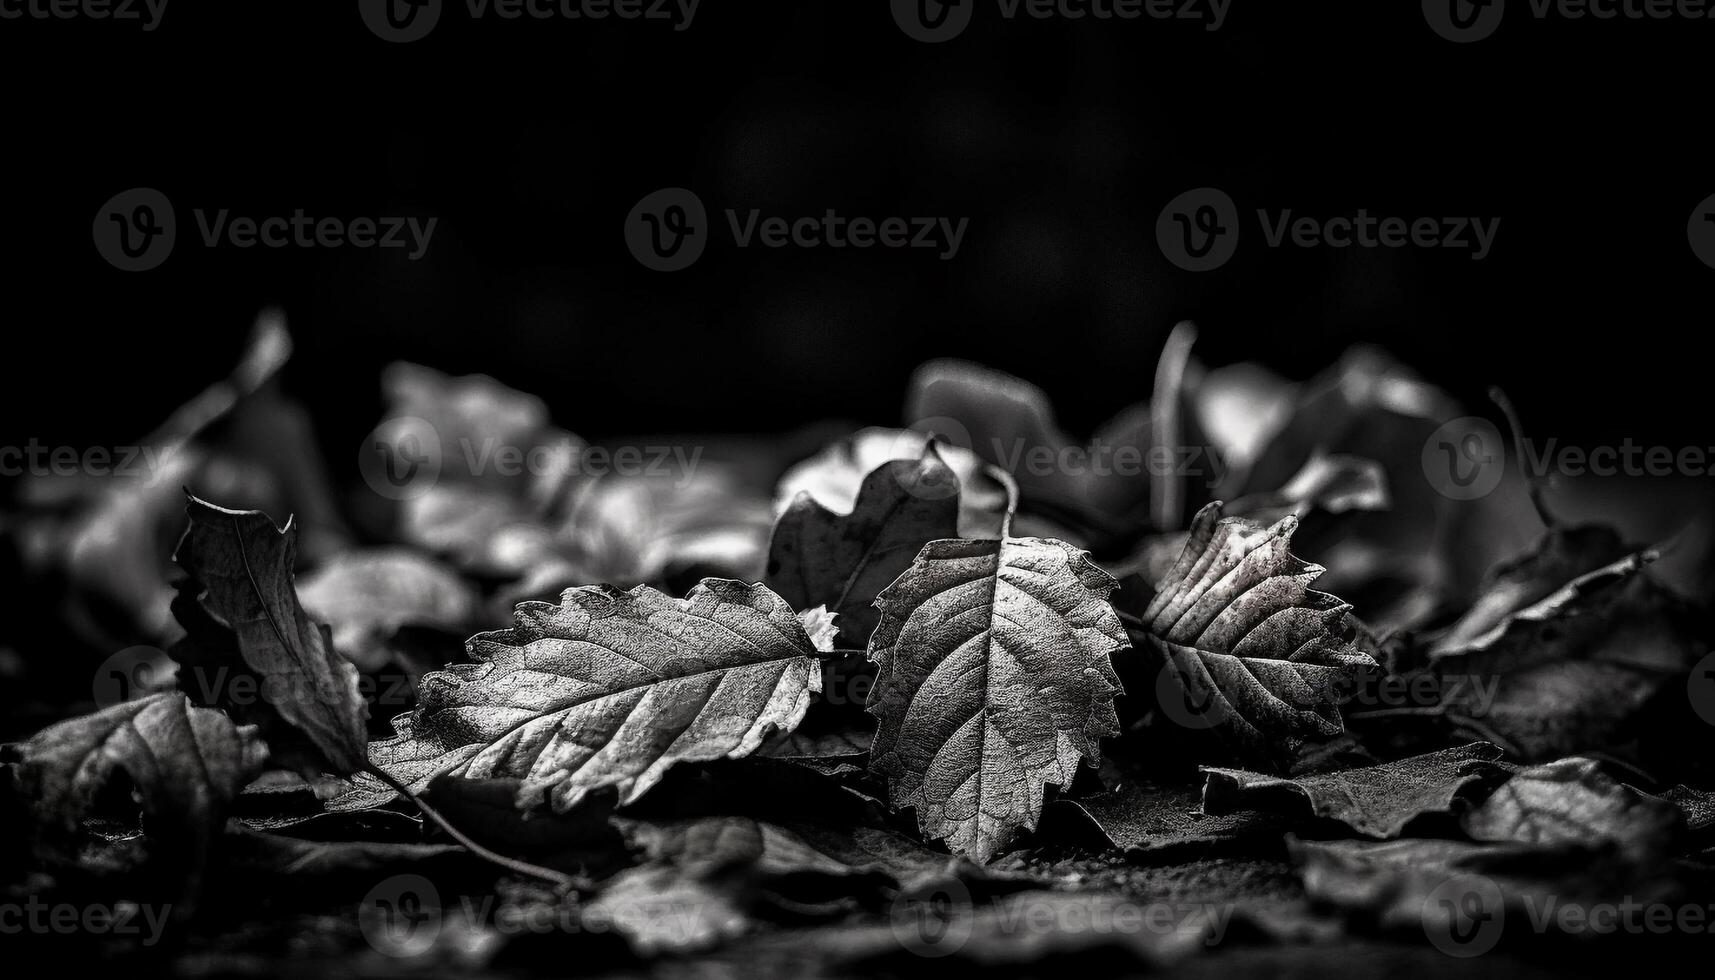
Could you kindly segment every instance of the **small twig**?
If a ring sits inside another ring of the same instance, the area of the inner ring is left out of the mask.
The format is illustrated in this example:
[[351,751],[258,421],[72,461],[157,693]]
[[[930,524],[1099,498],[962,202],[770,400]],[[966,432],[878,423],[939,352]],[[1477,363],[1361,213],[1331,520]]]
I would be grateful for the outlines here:
[[1559,523],[1549,508],[1546,498],[1548,480],[1546,476],[1540,476],[1530,473],[1525,465],[1529,457],[1521,421],[1512,402],[1498,386],[1492,386],[1487,394],[1505,416],[1510,428],[1515,452],[1518,457],[1521,469],[1525,474],[1530,499],[1539,517],[1547,528],[1555,528]]
[[369,766],[364,771],[380,780],[413,803],[425,817],[429,819],[457,842],[482,859],[514,872],[546,881],[553,885],[561,896],[574,890],[578,887],[577,879],[558,871],[502,855],[478,843],[456,828],[440,813],[409,788],[376,766]]
[[1012,474],[1002,467],[994,464],[989,464],[985,467],[991,477],[1001,483],[1007,497],[1006,507],[1001,526],[1000,533],[1003,540],[1011,537],[1012,522],[1020,504],[1021,494],[1017,483]]
[[[1184,430],[1180,416],[1185,371],[1197,334],[1195,326],[1188,320],[1176,325],[1167,340],[1159,358],[1154,380],[1151,405],[1152,436],[1155,448],[1166,447],[1176,452],[1183,446]],[[1172,473],[1150,480],[1151,514],[1157,530],[1165,531],[1179,528],[1183,515],[1183,501],[1178,479]]]

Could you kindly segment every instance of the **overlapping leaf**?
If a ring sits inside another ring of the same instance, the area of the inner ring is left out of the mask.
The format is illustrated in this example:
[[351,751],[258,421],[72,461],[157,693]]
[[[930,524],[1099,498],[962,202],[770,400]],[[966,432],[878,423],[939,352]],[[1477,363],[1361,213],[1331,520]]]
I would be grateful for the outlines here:
[[[838,513],[853,513],[865,480],[877,469],[894,460],[918,461],[933,442],[931,434],[905,429],[866,428],[827,446],[822,452],[790,468],[779,481],[774,502],[775,514],[784,514],[803,493],[828,510]],[[958,499],[958,536],[975,539],[998,538],[1009,508],[1009,488],[998,472],[968,447],[940,443],[935,450],[957,479]]]
[[1661,855],[1686,821],[1674,803],[1638,792],[1606,775],[1594,759],[1573,757],[1525,769],[1506,781],[1479,807],[1464,816],[1463,827],[1472,838],[1485,841],[1515,841],[1543,845],[1573,844],[1591,847],[1610,842],[1624,854],[1638,860]]
[[345,552],[297,581],[297,595],[307,614],[329,625],[336,650],[365,670],[378,670],[394,659],[393,638],[402,627],[423,627],[464,635],[480,616],[480,600],[474,588],[446,566],[413,550],[390,548]]
[[841,640],[850,647],[863,647],[879,616],[873,605],[876,596],[904,571],[928,541],[958,536],[959,483],[931,442],[917,461],[892,460],[866,475],[850,514],[841,515],[828,510],[806,492],[800,493],[777,520],[770,543],[767,584],[799,610],[822,604],[840,616]]
[[1149,638],[1166,656],[1174,677],[1197,703],[1209,706],[1202,716],[1244,756],[1289,766],[1307,743],[1339,736],[1344,729],[1337,703],[1343,690],[1376,662],[1352,641],[1347,606],[1334,597],[1308,588],[1323,570],[1294,557],[1288,550],[1296,519],[1288,516],[1268,529],[1241,518],[1222,518],[1219,503],[1199,511],[1181,557],[1158,584],[1157,593],[1142,616]]
[[187,880],[187,895],[195,888],[212,841],[218,838],[231,804],[245,784],[259,773],[269,754],[254,727],[236,725],[220,711],[192,706],[183,694],[165,693],[111,706],[99,712],[50,726],[16,749],[18,788],[31,809],[45,851],[58,850],[117,774],[123,773],[140,804],[151,836],[172,846]]
[[1289,779],[1231,769],[1209,768],[1203,798],[1204,810],[1217,815],[1242,812],[1249,807],[1275,809],[1273,801],[1279,797],[1296,798],[1293,802],[1316,816],[1337,821],[1368,837],[1396,838],[1410,821],[1429,813],[1451,813],[1461,800],[1504,777],[1506,769],[1497,763],[1502,754],[1498,748],[1485,742],[1376,765]]
[[[477,635],[468,645],[476,664],[455,666],[424,677],[419,708],[395,720],[396,737],[370,746],[371,761],[401,783],[418,790],[437,776],[520,779],[517,804],[525,810],[547,800],[562,813],[599,788],[616,787],[621,803],[637,799],[675,763],[745,756],[775,731],[792,729],[800,721],[821,680],[817,652],[798,617],[783,600],[762,586],[708,578],[679,600],[643,585],[624,593],[598,586],[569,589],[559,605],[520,604],[514,629]],[[368,777],[340,805],[343,809],[372,805],[392,794]]]
[[1568,753],[1604,750],[1622,741],[1643,722],[1644,708],[1671,686],[1678,685],[1702,653],[1691,609],[1646,574],[1655,551],[1636,552],[1596,566],[1610,555],[1617,541],[1608,532],[1588,535],[1557,529],[1533,552],[1492,580],[1481,601],[1444,635],[1427,642],[1425,671],[1442,681],[1443,696],[1435,711],[1457,733],[1494,740],[1514,755],[1531,761],[1549,760]]
[[[278,718],[304,736],[330,769],[345,776],[364,768],[367,709],[360,693],[356,667],[336,652],[326,628],[312,621],[299,604],[293,581],[298,532],[292,522],[278,529],[263,512],[226,510],[191,496],[187,508],[189,524],[174,556],[197,586],[183,593],[195,608],[180,614],[191,634],[175,653],[183,661],[191,656],[226,656],[233,651],[240,661],[226,666],[247,668],[257,676],[259,696],[237,706],[247,717]],[[226,707],[237,692],[231,686],[216,692],[215,704]]]
[[915,428],[950,429],[941,433],[1008,474],[1018,483],[1023,511],[1015,524],[1038,534],[1041,527],[1074,530],[1093,541],[1116,545],[1163,514],[1177,527],[1183,505],[1201,506],[1226,466],[1201,433],[1195,413],[1184,402],[1183,377],[1192,331],[1183,324],[1166,344],[1151,401],[1132,405],[1099,427],[1087,444],[1067,434],[1058,422],[1049,395],[1031,382],[983,365],[956,359],[937,359],[921,365],[912,377],[907,395],[906,419]]
[[1127,645],[1124,630],[1107,599],[1116,582],[1078,550],[1060,541],[1008,537],[1000,541],[941,540],[926,545],[909,570],[879,595],[881,617],[868,650],[879,671],[868,709],[878,720],[870,767],[887,778],[894,807],[914,807],[922,832],[979,861],[987,861],[1037,821],[1048,785],[1069,786],[1080,759],[1097,760],[1099,738],[1119,733],[1113,702],[1120,686],[1109,656]]
[[1108,791],[1065,802],[1083,812],[1115,847],[1127,852],[1151,854],[1192,847],[1202,850],[1214,845],[1272,838],[1277,842],[1289,823],[1277,814],[1244,808],[1217,814],[1206,811],[1196,787],[1132,783],[1128,782]]

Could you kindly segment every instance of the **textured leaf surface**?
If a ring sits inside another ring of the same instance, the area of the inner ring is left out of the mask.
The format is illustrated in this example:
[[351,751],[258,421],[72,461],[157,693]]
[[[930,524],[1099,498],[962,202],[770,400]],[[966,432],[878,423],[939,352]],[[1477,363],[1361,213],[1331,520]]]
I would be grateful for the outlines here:
[[1289,823],[1277,814],[1242,808],[1226,813],[1209,813],[1202,804],[1200,793],[1194,787],[1128,783],[1113,790],[1066,802],[1081,809],[1114,846],[1125,851],[1149,854],[1191,847],[1202,849],[1212,845],[1274,837],[1277,843]]
[[1323,569],[1295,558],[1288,549],[1297,520],[1290,516],[1267,528],[1240,518],[1222,518],[1219,504],[1211,504],[1198,513],[1181,556],[1158,584],[1157,593],[1142,616],[1151,639],[1166,655],[1173,673],[1193,703],[1206,706],[1200,715],[1247,757],[1288,765],[1309,741],[1332,739],[1344,731],[1337,699],[1361,672],[1378,665],[1352,642],[1347,606],[1334,597],[1308,588]]
[[878,720],[870,767],[887,778],[894,807],[914,807],[923,832],[980,861],[987,861],[1039,818],[1047,785],[1068,786],[1080,759],[1097,760],[1099,738],[1119,733],[1113,702],[1120,686],[1109,656],[1127,645],[1124,630],[1107,599],[1116,583],[1082,552],[1057,540],[1009,538],[992,542],[945,540],[927,544],[910,569],[878,597],[882,615],[868,651],[879,670],[868,709]]
[[871,739],[868,730],[838,729],[811,734],[801,730],[777,736],[759,750],[759,755],[791,762],[828,775],[836,775],[863,771]]
[[[1537,549],[1495,580],[1473,611],[1427,649],[1427,670],[1443,680],[1439,710],[1455,732],[1494,741],[1513,755],[1530,761],[1549,761],[1571,753],[1605,751],[1632,738],[1639,725],[1647,723],[1646,708],[1672,686],[1683,684],[1686,672],[1707,650],[1695,624],[1697,614],[1651,579],[1647,569],[1657,553],[1646,549],[1593,568],[1613,547],[1609,534],[1556,530]],[[1554,588],[1549,581],[1570,571],[1574,576]]]
[[17,769],[20,788],[41,822],[64,831],[74,830],[102,788],[119,772],[129,777],[145,813],[169,833],[206,834],[219,831],[225,812],[244,785],[259,772],[268,754],[253,727],[235,725],[226,715],[211,709],[195,707],[180,693],[164,693],[111,706],[99,712],[49,726],[21,746]]
[[420,553],[404,549],[389,548],[345,552],[298,580],[296,592],[307,614],[330,625],[336,650],[365,670],[376,671],[394,659],[390,644],[398,630],[409,625],[465,634],[480,616],[481,601],[473,587],[446,566]]
[[1298,799],[1285,810],[1307,807],[1315,816],[1339,821],[1358,833],[1377,838],[1396,838],[1409,822],[1423,814],[1451,812],[1461,798],[1504,777],[1505,767],[1496,764],[1503,753],[1488,742],[1469,745],[1377,765],[1290,779],[1232,769],[1208,768],[1203,807],[1212,814],[1242,813],[1246,808],[1279,809],[1273,802],[1282,797]]
[[[850,513],[855,509],[865,478],[892,460],[917,461],[933,442],[929,434],[907,429],[866,428],[831,444],[815,456],[792,467],[783,476],[776,489],[774,510],[783,515],[801,495],[806,493],[819,504],[836,513]],[[1009,507],[1009,487],[993,468],[967,447],[942,443],[936,446],[937,454],[956,476],[958,491],[958,536],[976,539],[998,538]]]
[[850,514],[838,514],[821,505],[808,492],[800,492],[777,521],[771,538],[766,583],[797,609],[823,605],[839,615],[842,641],[851,648],[865,645],[879,615],[873,604],[875,597],[909,567],[921,548],[931,540],[958,537],[959,484],[956,476],[931,443],[918,461],[891,460],[866,475]]
[[325,628],[313,622],[300,606],[293,584],[298,532],[291,522],[278,529],[264,512],[226,510],[191,496],[187,508],[189,523],[174,558],[201,588],[193,594],[198,612],[232,633],[241,663],[258,676],[264,694],[260,703],[245,706],[274,713],[309,740],[332,770],[346,776],[363,768],[367,713],[355,666],[337,653]]
[[1661,853],[1686,820],[1672,802],[1635,791],[1605,774],[1594,759],[1573,757],[1523,770],[1501,785],[1481,806],[1464,816],[1464,830],[1475,839],[1486,841],[1512,841],[1542,845],[1575,844],[1594,848],[1610,842],[1629,857],[1642,858]]
[[1701,834],[1715,827],[1715,793],[1700,791],[1684,785],[1678,785],[1665,792],[1661,797],[1678,807],[1685,819],[1687,827],[1693,834]]
[[591,906],[592,915],[613,923],[639,953],[695,950],[748,930],[769,905],[782,905],[800,914],[822,895],[875,888],[882,883],[907,889],[960,872],[973,881],[989,877],[981,869],[879,826],[830,827],[817,824],[783,824],[738,816],[716,816],[659,822],[616,820],[628,841],[641,852],[647,863],[614,876]]
[[[795,728],[820,684],[819,661],[799,619],[782,599],[761,586],[708,578],[679,600],[643,585],[623,593],[597,586],[569,589],[559,605],[520,604],[514,629],[477,635],[467,646],[476,663],[425,675],[418,709],[394,720],[396,737],[371,745],[371,762],[404,784],[418,790],[436,776],[520,779],[517,804],[526,810],[546,798],[563,813],[599,787],[616,787],[622,803],[641,797],[674,763],[750,755],[774,731]],[[371,805],[392,795],[367,777],[341,807]]]

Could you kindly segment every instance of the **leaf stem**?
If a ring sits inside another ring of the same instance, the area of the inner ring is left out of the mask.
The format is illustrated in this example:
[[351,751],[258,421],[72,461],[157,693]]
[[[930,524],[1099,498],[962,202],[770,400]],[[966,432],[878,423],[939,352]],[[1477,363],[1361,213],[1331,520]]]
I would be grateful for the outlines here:
[[1522,468],[1526,469],[1526,479],[1530,500],[1539,517],[1547,528],[1553,529],[1558,523],[1548,504],[1546,496],[1548,488],[1548,476],[1529,473],[1526,465],[1529,458],[1522,423],[1513,404],[1500,387],[1492,386],[1488,393],[1491,400],[1503,413],[1511,431],[1514,447]]
[[[1167,447],[1177,452],[1183,445],[1184,431],[1181,416],[1183,386],[1191,350],[1197,336],[1196,328],[1189,320],[1176,325],[1168,337],[1158,360],[1151,399],[1152,439],[1155,447]],[[1150,481],[1151,515],[1157,531],[1177,530],[1183,517],[1183,494],[1177,476],[1170,474]]]
[[429,819],[457,842],[482,859],[516,873],[540,879],[553,885],[561,895],[577,889],[577,879],[558,871],[502,855],[476,842],[451,824],[446,818],[411,789],[378,767],[370,764],[363,771],[377,778],[413,803],[425,817]]

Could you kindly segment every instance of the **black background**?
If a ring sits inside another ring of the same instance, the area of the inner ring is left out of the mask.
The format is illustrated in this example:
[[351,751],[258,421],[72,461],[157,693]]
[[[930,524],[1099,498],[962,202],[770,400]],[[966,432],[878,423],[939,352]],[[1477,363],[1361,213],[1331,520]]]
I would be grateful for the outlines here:
[[[426,40],[387,44],[363,27],[354,0],[269,4],[172,0],[157,31],[92,21],[0,21],[6,155],[4,420],[8,442],[114,443],[143,434],[175,405],[229,368],[259,307],[283,305],[300,345],[287,381],[311,406],[332,456],[342,461],[378,415],[377,370],[395,357],[493,376],[548,399],[560,424],[593,438],[648,431],[783,431],[819,418],[894,423],[911,368],[928,356],[968,356],[1045,386],[1074,432],[1147,395],[1158,347],[1177,319],[1196,319],[1206,362],[1258,359],[1295,378],[1313,373],[1354,341],[1382,344],[1471,402],[1501,383],[1537,437],[1708,445],[1702,346],[1715,274],[1691,254],[1684,229],[1692,209],[1715,189],[1707,152],[1710,22],[1534,21],[1520,0],[1492,39],[1456,46],[1430,32],[1417,3],[1235,1],[1220,32],[1195,23],[1001,20],[987,1],[962,37],[934,46],[909,40],[881,3],[706,0],[684,33],[663,22],[471,20],[457,1]],[[623,246],[622,220],[642,195],[675,184],[695,189],[709,205],[785,214],[969,216],[964,250],[950,263],[914,251],[738,250],[718,237],[695,267],[670,275],[642,269]],[[1247,216],[1260,207],[1321,215],[1501,216],[1495,252],[1481,263],[1458,251],[1265,249],[1253,234],[1224,269],[1193,275],[1166,263],[1153,240],[1157,214],[1175,194],[1206,184],[1227,190]],[[225,207],[243,215],[433,215],[440,220],[426,258],[411,263],[400,250],[202,248],[190,211]],[[110,196],[137,185],[161,189],[177,206],[180,242],[165,266],[143,274],[115,271],[93,249],[91,219]]]

